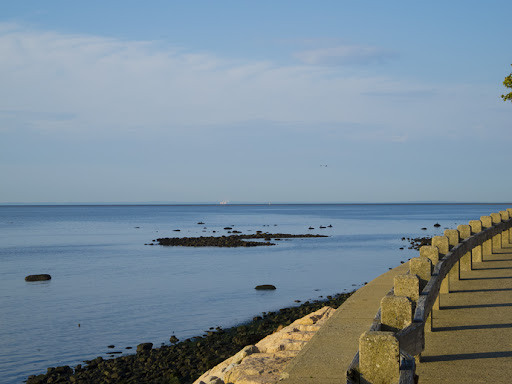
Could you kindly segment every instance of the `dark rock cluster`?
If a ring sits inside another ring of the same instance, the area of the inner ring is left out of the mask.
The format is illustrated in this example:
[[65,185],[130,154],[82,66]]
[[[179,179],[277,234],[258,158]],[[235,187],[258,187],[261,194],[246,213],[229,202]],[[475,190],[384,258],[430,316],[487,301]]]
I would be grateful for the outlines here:
[[[263,233],[259,230],[256,234],[234,235],[225,236],[193,237],[188,237],[160,238],[156,239],[159,245],[172,246],[205,247],[240,247],[265,246],[276,245],[270,242],[272,238],[276,240],[284,238],[300,238],[323,237],[328,237],[324,235],[304,234],[296,234],[298,235],[277,233],[278,234]],[[267,242],[255,241],[243,241],[246,240],[258,240],[263,239]]]
[[74,369],[68,366],[49,368],[46,374],[28,377],[27,384],[62,383],[156,383],[187,384],[192,383],[205,372],[236,353],[246,345],[254,344],[268,335],[276,331],[279,326],[285,326],[302,317],[317,310],[326,305],[336,308],[340,305],[349,297],[351,293],[344,293],[333,296],[327,296],[327,300],[306,302],[300,306],[281,309],[275,312],[265,312],[260,316],[255,316],[252,322],[228,329],[212,328],[203,335],[154,349],[151,343],[139,344],[136,355],[129,355],[106,360],[101,357],[85,362],[87,366],[77,365]]
[[415,237],[417,238],[402,237],[402,241],[406,241],[410,244],[408,248],[409,249],[413,249],[418,250],[423,246],[431,245],[432,241],[432,237]]

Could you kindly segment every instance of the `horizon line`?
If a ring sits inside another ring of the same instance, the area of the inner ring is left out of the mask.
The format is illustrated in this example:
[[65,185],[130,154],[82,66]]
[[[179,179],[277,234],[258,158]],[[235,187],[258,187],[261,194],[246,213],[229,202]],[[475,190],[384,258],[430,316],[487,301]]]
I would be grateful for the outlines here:
[[0,202],[0,206],[245,206],[249,205],[256,206],[287,205],[485,205],[508,204],[512,204],[511,202],[467,202],[445,201],[407,201],[405,202],[274,202],[233,202],[225,204],[218,202]]

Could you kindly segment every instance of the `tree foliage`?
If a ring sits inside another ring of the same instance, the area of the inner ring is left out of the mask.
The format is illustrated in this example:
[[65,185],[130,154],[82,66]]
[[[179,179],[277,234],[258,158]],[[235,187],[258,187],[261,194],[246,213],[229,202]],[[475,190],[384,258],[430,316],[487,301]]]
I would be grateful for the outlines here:
[[[512,72],[510,75],[506,76],[503,82],[503,85],[508,88],[512,88]],[[510,93],[502,95],[501,96],[504,101],[509,100],[512,102],[512,92],[510,92]]]

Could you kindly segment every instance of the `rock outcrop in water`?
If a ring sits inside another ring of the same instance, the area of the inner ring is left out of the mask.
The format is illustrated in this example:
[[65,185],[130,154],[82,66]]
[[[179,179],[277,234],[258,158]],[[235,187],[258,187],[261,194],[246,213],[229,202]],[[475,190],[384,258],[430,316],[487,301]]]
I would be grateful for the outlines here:
[[[294,238],[304,238],[329,237],[325,235],[303,234],[297,234],[299,235],[276,233],[278,234],[262,233],[258,231],[260,233],[253,234],[224,236],[196,237],[188,237],[160,238],[156,239],[159,245],[170,246],[206,247],[241,247],[264,246],[270,246],[276,244],[269,242],[273,239]],[[262,238],[265,242],[249,240],[261,240]]]
[[51,275],[47,274],[39,274],[35,275],[29,275],[25,277],[25,281],[29,282],[40,281],[44,281],[51,280]]
[[254,288],[257,290],[276,290],[276,287],[274,285],[268,284],[262,284],[264,285],[259,285]]

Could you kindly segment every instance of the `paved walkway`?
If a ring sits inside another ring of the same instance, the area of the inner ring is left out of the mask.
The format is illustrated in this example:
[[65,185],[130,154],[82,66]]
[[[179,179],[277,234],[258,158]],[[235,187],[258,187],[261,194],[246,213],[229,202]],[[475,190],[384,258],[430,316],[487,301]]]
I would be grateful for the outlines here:
[[353,358],[358,350],[358,343],[360,335],[369,329],[380,306],[380,301],[389,291],[393,286],[393,280],[394,276],[408,272],[408,263],[407,262],[373,280],[353,294],[320,329],[285,369],[284,374],[285,379],[278,384],[338,384],[346,382],[346,371]]
[[[461,281],[450,282],[451,293],[441,295],[441,310],[434,312],[434,332],[426,333],[426,348],[417,367],[420,383],[512,383],[512,246],[496,250],[493,255],[485,257],[483,262],[473,264],[473,271],[461,272]],[[357,350],[359,336],[369,328],[379,307],[381,299],[393,285],[393,276],[407,272],[408,264],[404,264],[379,277],[360,289],[346,301],[311,340],[301,352],[286,368],[282,384],[338,384],[346,382],[346,370]]]
[[416,367],[421,383],[512,383],[512,246],[494,251],[493,255],[485,257],[483,262],[473,264],[473,271],[461,272],[461,280],[457,282],[450,282],[451,293],[441,296],[441,310],[434,312],[434,332],[426,334],[426,347],[422,357],[422,362]]

